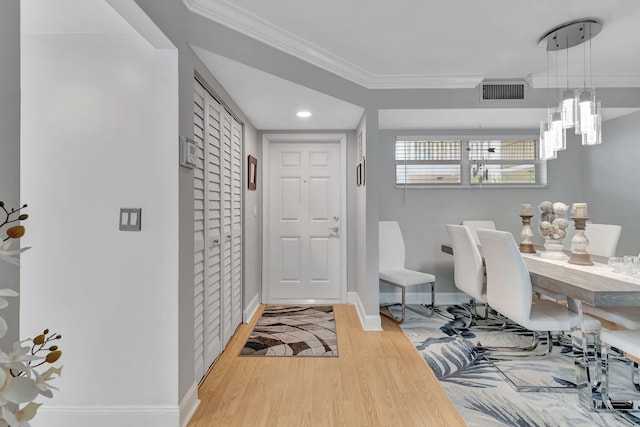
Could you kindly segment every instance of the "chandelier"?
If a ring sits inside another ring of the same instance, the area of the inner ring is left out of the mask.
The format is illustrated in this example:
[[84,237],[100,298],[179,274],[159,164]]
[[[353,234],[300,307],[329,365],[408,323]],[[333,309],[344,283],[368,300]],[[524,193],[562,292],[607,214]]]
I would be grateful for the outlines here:
[[[547,120],[540,123],[540,158],[546,160],[556,158],[557,152],[566,149],[566,130],[573,128],[576,134],[581,136],[583,145],[596,145],[602,143],[601,130],[601,103],[596,98],[596,93],[591,81],[591,39],[601,31],[602,27],[601,22],[594,19],[582,19],[563,24],[544,34],[539,40],[539,46],[545,46],[547,53],[547,99],[549,103],[549,52],[555,52],[556,85],[558,89],[558,51],[566,49],[567,75],[566,89],[557,93],[557,101],[553,108],[548,104]],[[569,48],[583,44],[583,88],[569,88]],[[587,45],[588,41],[589,75],[589,88],[587,84]]]

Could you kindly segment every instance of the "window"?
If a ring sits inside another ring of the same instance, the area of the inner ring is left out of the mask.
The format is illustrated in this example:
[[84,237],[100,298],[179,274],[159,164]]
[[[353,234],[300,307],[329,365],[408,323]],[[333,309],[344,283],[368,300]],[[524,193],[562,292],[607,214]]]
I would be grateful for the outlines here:
[[396,141],[395,155],[396,159],[396,184],[461,184],[462,143],[458,141]]
[[530,186],[546,184],[544,164],[537,158],[537,141],[533,139],[493,139],[439,140],[398,138],[395,145],[396,185],[420,187],[439,186],[469,187],[484,186]]

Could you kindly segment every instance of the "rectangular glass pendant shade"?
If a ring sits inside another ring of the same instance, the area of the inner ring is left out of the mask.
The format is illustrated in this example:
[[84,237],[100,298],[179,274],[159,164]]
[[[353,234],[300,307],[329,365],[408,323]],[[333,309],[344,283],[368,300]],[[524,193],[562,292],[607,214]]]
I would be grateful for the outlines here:
[[576,92],[571,90],[567,90],[562,93],[562,96],[559,107],[562,117],[562,125],[564,129],[570,128],[575,126],[576,118],[576,110],[575,106],[576,102]]
[[593,114],[588,115],[586,119],[586,123],[583,124],[582,129],[582,145],[597,145],[602,143],[601,130],[602,126],[601,111],[601,103],[602,102],[598,101],[594,104],[596,108],[592,108]]

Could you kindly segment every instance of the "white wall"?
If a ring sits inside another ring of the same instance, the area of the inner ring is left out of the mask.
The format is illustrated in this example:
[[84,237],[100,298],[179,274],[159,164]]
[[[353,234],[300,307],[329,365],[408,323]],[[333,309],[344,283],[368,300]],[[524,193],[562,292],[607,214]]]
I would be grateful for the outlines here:
[[585,202],[588,202],[591,220],[595,223],[619,224],[623,227],[617,250],[617,255],[637,255],[640,251],[640,227],[638,223],[640,211],[640,175],[638,171],[638,162],[640,158],[640,112],[605,122],[603,126],[603,143],[597,146],[581,147],[582,161],[581,175],[585,188]]
[[[42,409],[33,426],[178,426],[178,134],[178,59],[176,50],[156,50],[138,35],[80,34],[47,34],[22,38],[22,197],[29,202],[30,232],[24,243],[34,248],[23,258],[21,324],[23,334],[34,334],[46,327],[62,333],[63,375],[55,384],[61,389]],[[120,207],[142,207],[142,232],[124,232],[117,230]]]
[[[0,200],[4,201],[8,208],[21,206],[20,191],[20,80],[20,60],[19,39],[20,35],[19,16],[20,4],[19,0],[5,0],[0,3],[0,177]],[[12,343],[19,339],[18,315],[19,311],[19,297],[10,299],[10,306],[1,310],[0,315],[7,321],[9,328],[7,333],[0,341],[0,346],[3,350],[8,351]],[[19,268],[4,262],[0,262],[0,288],[19,289]],[[25,223],[28,233],[30,232],[29,224]]]
[[[262,280],[261,273],[261,262],[262,258],[261,251],[262,220],[261,203],[264,186],[258,181],[256,191],[247,191],[247,174],[245,169],[247,161],[243,165],[243,189],[245,187],[243,203],[244,214],[243,227],[243,303],[243,321],[247,324],[260,301]],[[257,158],[259,167],[263,167],[262,151],[256,131],[251,124],[247,121],[244,128],[244,160],[249,154]]]
[[[369,180],[377,173],[372,167],[371,160],[368,156],[369,130],[367,123],[367,114],[365,114],[356,129],[356,150],[358,138],[361,137],[362,153],[365,159],[365,186],[356,186],[355,179],[349,182],[349,186],[355,186],[355,227],[356,231],[355,246],[355,258],[356,273],[354,278],[356,282],[355,291],[357,295],[356,303],[361,322],[364,329],[372,330],[381,329],[378,305],[378,297],[377,286],[372,286],[371,278],[368,272],[372,267],[367,256],[367,247],[371,244],[371,240],[375,240],[376,252],[376,284],[377,282],[377,240],[367,228],[372,224],[367,215],[376,209],[371,209],[368,203],[373,197],[369,195],[375,184]],[[356,152],[354,164],[360,160]],[[377,220],[375,226],[377,232]]]
[[356,184],[356,167],[358,159],[357,146],[357,132],[351,131],[347,133],[348,137],[347,150],[347,181],[346,185],[347,197],[347,278],[347,293],[357,292],[358,277],[360,276],[358,256],[359,250],[359,216],[358,211],[359,207],[359,188]]
[[357,292],[362,307],[361,320],[365,329],[374,330],[381,328],[379,311],[378,260],[378,222],[379,184],[379,173],[378,169],[380,157],[377,146],[379,142],[377,129],[378,125],[378,113],[375,109],[366,111],[363,119],[359,125],[356,132],[362,134],[363,153],[366,161],[365,174],[365,185],[358,188],[358,275]]

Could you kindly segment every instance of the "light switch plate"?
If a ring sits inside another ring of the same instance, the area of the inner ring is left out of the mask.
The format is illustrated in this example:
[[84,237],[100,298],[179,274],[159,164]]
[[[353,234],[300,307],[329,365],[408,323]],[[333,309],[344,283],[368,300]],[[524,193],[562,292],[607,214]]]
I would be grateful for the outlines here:
[[193,168],[196,166],[197,158],[197,147],[195,141],[189,138],[184,137],[180,137],[180,164],[186,167]]
[[120,208],[120,220],[119,231],[141,231],[141,208]]

